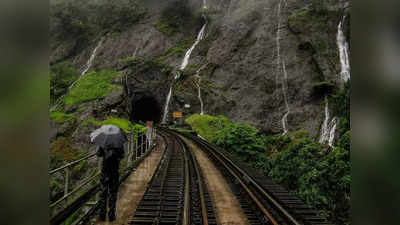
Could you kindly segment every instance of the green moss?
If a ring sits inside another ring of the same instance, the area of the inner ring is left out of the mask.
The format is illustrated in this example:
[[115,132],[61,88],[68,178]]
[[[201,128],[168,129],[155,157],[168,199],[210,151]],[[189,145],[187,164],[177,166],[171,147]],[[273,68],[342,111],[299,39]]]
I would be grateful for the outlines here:
[[105,120],[99,123],[101,125],[107,125],[109,124],[117,126],[122,129],[126,132],[130,132],[132,130],[133,126],[133,124],[128,120],[122,118],[110,117]]
[[76,116],[73,114],[67,114],[62,112],[56,111],[52,112],[50,112],[50,119],[59,124],[72,121],[76,119]]
[[65,98],[65,105],[73,105],[93,100],[106,97],[112,89],[122,88],[116,85],[110,84],[114,79],[122,77],[121,74],[114,71],[106,70],[102,70],[97,72],[91,72],[82,77],[68,93]]
[[99,126],[104,125],[114,125],[120,128],[126,132],[129,133],[135,134],[135,135],[144,133],[146,129],[146,127],[139,124],[133,124],[128,120],[122,118],[114,117],[108,117],[106,120],[102,121],[98,121],[92,117],[89,117],[87,120],[83,121],[81,125],[84,126],[91,124]]
[[194,114],[185,120],[185,122],[191,126],[193,130],[197,132],[199,134],[204,138],[210,141],[214,140],[216,136],[229,122],[227,118],[223,116],[216,116],[218,117],[208,115],[204,115]]

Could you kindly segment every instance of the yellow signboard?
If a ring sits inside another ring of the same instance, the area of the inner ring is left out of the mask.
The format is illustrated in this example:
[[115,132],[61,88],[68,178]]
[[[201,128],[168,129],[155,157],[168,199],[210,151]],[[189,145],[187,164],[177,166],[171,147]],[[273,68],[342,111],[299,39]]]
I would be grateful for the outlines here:
[[183,116],[182,112],[173,112],[173,118],[182,118]]

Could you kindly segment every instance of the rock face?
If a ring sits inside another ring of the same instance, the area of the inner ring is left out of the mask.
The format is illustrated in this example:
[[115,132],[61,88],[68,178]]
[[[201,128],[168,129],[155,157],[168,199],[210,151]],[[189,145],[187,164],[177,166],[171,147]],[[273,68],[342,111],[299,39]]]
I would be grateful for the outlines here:
[[[301,129],[309,130],[310,136],[317,139],[324,114],[324,97],[314,91],[315,82],[330,81],[340,88],[340,65],[336,42],[337,24],[347,15],[345,23],[346,35],[349,36],[349,1],[261,0],[208,0],[206,12],[208,23],[205,37],[194,50],[185,71],[178,71],[179,66],[186,51],[191,45],[204,22],[201,17],[203,1],[193,0],[171,0],[167,1],[149,0],[144,3],[139,3],[145,12],[136,23],[119,32],[100,31],[88,46],[80,51],[67,51],[68,45],[62,42],[52,48],[51,62],[70,60],[81,72],[101,37],[105,39],[94,60],[92,69],[106,68],[120,70],[125,76],[125,91],[128,97],[124,100],[119,98],[122,93],[113,93],[104,100],[110,105],[118,104],[123,101],[130,113],[134,109],[135,103],[144,97],[153,97],[163,110],[170,85],[174,85],[169,112],[180,110],[187,114],[200,112],[196,74],[202,76],[201,90],[205,113],[213,115],[223,114],[233,121],[249,123],[268,133],[283,133],[282,119],[288,110],[287,123],[289,132]],[[189,12],[178,12],[179,23],[173,24],[164,16],[176,2],[184,4]],[[177,71],[183,75],[175,82],[173,77]],[[191,109],[185,109],[184,104],[191,104]],[[179,21],[180,14],[185,17]]]

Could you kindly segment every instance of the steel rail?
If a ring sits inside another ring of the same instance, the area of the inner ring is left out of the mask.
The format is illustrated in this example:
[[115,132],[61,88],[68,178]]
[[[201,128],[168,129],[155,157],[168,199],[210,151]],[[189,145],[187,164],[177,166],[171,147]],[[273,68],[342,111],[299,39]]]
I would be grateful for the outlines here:
[[174,136],[184,152],[185,172],[185,183],[184,202],[184,208],[182,225],[189,225],[190,223],[190,209],[191,205],[190,200],[190,181],[189,168],[188,153],[186,147],[177,136],[174,135]]
[[[280,210],[280,212],[284,214],[290,221],[296,225],[302,225],[286,210],[269,194],[261,187],[257,184],[258,183],[239,167],[231,160],[227,157],[223,153],[219,151],[214,151],[216,152],[224,158],[231,165],[237,170],[249,181],[256,187],[258,191],[262,193],[265,197],[267,197],[270,202],[272,202],[273,205]],[[215,150],[217,148],[213,146],[203,140],[201,140],[202,142],[210,148]]]
[[193,179],[193,177],[189,177],[190,173],[189,163],[192,163],[197,178],[195,182],[198,187],[198,192],[200,199],[201,216],[202,220],[202,225],[207,225],[209,224],[207,212],[207,208],[205,198],[205,192],[203,187],[204,181],[203,181],[201,172],[199,168],[199,165],[195,156],[191,149],[187,145],[186,143],[180,135],[168,129],[162,129],[162,130],[175,138],[182,147],[184,151],[185,159],[185,174],[186,178],[185,185],[185,211],[184,217],[183,224],[194,224],[190,219],[186,220],[185,215],[192,215],[190,211],[191,206],[190,199],[190,189],[191,191],[190,183],[190,179]]
[[204,225],[208,225],[209,223],[208,224],[207,208],[204,197],[203,182],[198,162],[192,151],[188,150],[190,151],[190,155],[197,175],[198,180],[197,182],[199,187],[200,199],[201,208],[202,216],[202,224]]
[[230,173],[232,176],[236,178],[236,179],[242,187],[254,202],[257,206],[262,212],[271,222],[271,223],[275,225],[279,225],[277,221],[275,219],[262,204],[248,187],[242,180],[242,178],[237,175],[231,168],[212,151],[211,152],[219,161]]

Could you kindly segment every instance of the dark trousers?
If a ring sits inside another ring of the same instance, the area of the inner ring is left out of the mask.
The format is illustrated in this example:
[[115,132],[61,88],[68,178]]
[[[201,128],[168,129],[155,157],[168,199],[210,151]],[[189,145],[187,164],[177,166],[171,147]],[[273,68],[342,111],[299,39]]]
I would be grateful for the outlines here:
[[117,173],[103,174],[102,172],[100,179],[101,184],[100,201],[100,219],[105,220],[107,212],[107,201],[108,199],[108,203],[109,213],[108,211],[109,220],[113,220],[115,219],[116,211],[116,203],[118,194],[119,182],[119,174]]

